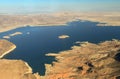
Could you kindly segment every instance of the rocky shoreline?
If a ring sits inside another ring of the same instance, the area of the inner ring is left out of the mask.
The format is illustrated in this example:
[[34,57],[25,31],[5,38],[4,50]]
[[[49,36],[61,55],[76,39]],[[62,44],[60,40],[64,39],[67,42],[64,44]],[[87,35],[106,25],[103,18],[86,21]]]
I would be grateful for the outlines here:
[[48,64],[44,65],[46,66],[46,73],[43,79],[119,79],[120,75],[120,41],[118,40],[114,40],[110,41],[106,41],[98,44],[89,43],[87,42],[83,43],[80,43],[80,46],[73,46],[71,50],[63,51],[57,54],[51,53],[46,55],[49,56],[54,56],[56,58],[56,62],[53,62],[52,65]]
[[[70,49],[72,50],[61,51],[61,52],[57,54],[55,53],[50,53],[45,55],[48,56],[53,56],[57,59],[51,64],[45,64],[46,70],[45,74],[44,76],[40,76],[38,73],[34,73],[33,74],[32,69],[27,63],[27,62],[20,60],[16,60],[0,59],[0,78],[3,79],[119,79],[120,77],[120,40],[114,40],[110,41],[107,41],[96,44],[91,43],[87,42],[76,42],[80,44],[80,46],[74,46]],[[2,47],[6,46],[5,43],[8,46],[14,46],[14,44],[9,42],[5,40],[2,40],[2,44],[0,41],[0,47],[2,50]],[[9,51],[11,51],[10,49]],[[7,51],[8,53],[8,50]]]

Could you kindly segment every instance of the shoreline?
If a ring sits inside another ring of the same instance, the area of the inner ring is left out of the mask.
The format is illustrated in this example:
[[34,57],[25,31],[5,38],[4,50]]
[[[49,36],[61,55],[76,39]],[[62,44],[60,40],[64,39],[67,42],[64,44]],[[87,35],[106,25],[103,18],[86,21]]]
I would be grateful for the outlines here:
[[[36,26],[34,27],[41,26],[67,26],[67,23],[78,20],[83,21],[97,22],[98,24],[95,26],[118,26],[119,28],[120,24],[120,21],[119,23],[120,17],[119,12],[113,13],[115,12],[103,13],[99,13],[91,12],[93,13],[89,12],[88,13],[76,12],[60,12],[60,13],[44,14],[40,14],[24,15],[1,15],[0,22],[0,26],[1,24],[0,28],[0,30],[1,28],[0,33],[8,31],[14,29],[21,27],[32,26],[30,27]],[[5,23],[4,24],[4,20],[7,16],[8,21]]]
[[26,74],[29,73],[33,73],[31,66],[27,63],[28,62],[23,61],[28,69],[28,72],[27,70]]
[[[30,26],[28,27],[45,27],[43,26],[48,27],[46,26],[51,27],[52,26],[53,27],[66,26],[67,26],[67,23],[63,24],[49,24],[43,25],[45,24],[37,25],[23,25],[19,26],[18,24],[18,26],[14,26],[10,28],[6,29],[1,29],[0,32],[1,33],[13,30],[18,28]],[[74,21],[74,20],[73,19],[73,21]]]
[[[54,53],[49,53],[45,55],[48,56],[54,56],[56,60],[51,64],[47,64],[45,65],[46,69],[45,75],[43,79],[60,79],[58,78],[67,79],[87,79],[85,78],[90,79],[118,79],[114,77],[120,76],[119,75],[120,71],[119,70],[120,65],[118,64],[118,60],[115,59],[119,58],[119,56],[120,44],[120,40],[116,40],[114,39],[110,41],[106,41],[98,43],[99,44],[92,43],[88,42],[90,43],[83,42],[80,46],[74,46],[70,47],[72,48],[71,50],[61,51],[58,54]],[[111,75],[112,73],[112,77]],[[101,76],[102,74],[102,78]],[[109,76],[106,76],[107,75]]]
[[13,51],[16,47],[15,45],[9,50],[8,50],[1,55],[0,54],[0,59],[4,57],[6,55]]

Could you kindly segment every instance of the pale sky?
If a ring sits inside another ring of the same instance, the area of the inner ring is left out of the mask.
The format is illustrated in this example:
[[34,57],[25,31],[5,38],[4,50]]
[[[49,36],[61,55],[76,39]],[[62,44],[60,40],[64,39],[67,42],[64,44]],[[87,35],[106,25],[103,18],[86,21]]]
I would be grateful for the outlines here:
[[120,11],[120,0],[0,0],[0,13],[46,13],[53,12],[68,11],[77,11],[81,12],[84,11],[82,12],[86,11],[84,12],[89,11]]

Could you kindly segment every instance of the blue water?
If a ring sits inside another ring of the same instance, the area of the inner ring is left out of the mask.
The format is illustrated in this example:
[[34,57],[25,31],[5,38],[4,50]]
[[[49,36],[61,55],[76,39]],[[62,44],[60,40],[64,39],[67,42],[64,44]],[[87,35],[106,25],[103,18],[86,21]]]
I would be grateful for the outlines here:
[[[102,41],[116,39],[120,39],[120,27],[112,27],[110,26],[106,27],[102,27],[96,26],[97,22],[93,22],[87,21],[83,22],[79,21],[75,21],[73,22],[67,23],[67,25],[63,26],[48,26],[34,27],[26,26],[28,27],[23,27],[12,30],[6,32],[0,33],[0,38],[1,38],[5,35],[12,34],[10,33],[19,32],[17,31],[24,33],[21,35],[19,35],[12,37],[9,39],[7,39],[15,44],[16,44],[17,48],[11,53],[7,54],[4,58],[9,59],[21,59],[27,62],[33,68],[33,72],[38,72],[42,75],[44,75],[45,71],[44,63],[50,63],[55,60],[54,57],[49,57],[45,56],[46,53],[50,53],[52,52],[57,53],[64,50],[68,50],[72,47],[71,46],[75,45],[75,42],[78,41],[88,41],[94,43],[98,43]],[[65,34],[70,36],[70,38],[64,39],[59,39],[58,36]],[[25,34],[28,32],[30,32],[30,34]]]

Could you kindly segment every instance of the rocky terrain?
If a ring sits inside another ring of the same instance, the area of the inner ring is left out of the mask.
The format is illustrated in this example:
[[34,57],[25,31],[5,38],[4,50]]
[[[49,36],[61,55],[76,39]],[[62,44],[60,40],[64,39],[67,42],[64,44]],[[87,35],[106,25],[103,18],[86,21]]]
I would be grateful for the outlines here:
[[27,26],[27,25],[34,26],[46,26],[55,25],[53,26],[62,25],[66,25],[67,22],[70,22],[74,20],[78,20],[79,19],[84,21],[86,20],[94,22],[99,22],[98,26],[120,26],[120,12],[105,12],[101,13],[91,12],[82,13],[78,12],[79,13],[69,12],[59,12],[59,13],[43,14],[28,14],[24,15],[26,14],[22,15],[0,15],[0,26],[1,24],[0,29],[1,29],[0,32],[8,31],[9,30],[20,27]]
[[102,43],[96,44],[85,42],[80,44],[80,46],[73,46],[71,50],[64,51],[59,53],[60,54],[56,54],[52,53],[46,55],[48,56],[55,56],[57,61],[52,64],[53,65],[47,64],[46,65],[46,73],[44,77],[41,78],[44,79],[120,79],[120,41],[116,40],[112,40],[114,41],[106,41]]
[[[57,53],[50,53],[45,55],[48,56],[55,56],[56,60],[51,64],[45,64],[46,70],[45,74],[44,76],[40,76],[40,75],[36,73],[32,73],[32,68],[25,62],[21,60],[16,60],[0,59],[0,79],[120,79],[120,41],[118,40],[113,40],[111,41],[107,41],[96,44],[85,42],[76,42],[80,44],[78,46],[74,46],[69,50],[59,52],[61,53],[55,54]],[[16,46],[13,44],[5,40],[0,40],[0,50],[3,50],[4,50],[4,52],[9,51],[11,46]],[[0,52],[1,54],[1,51]]]

